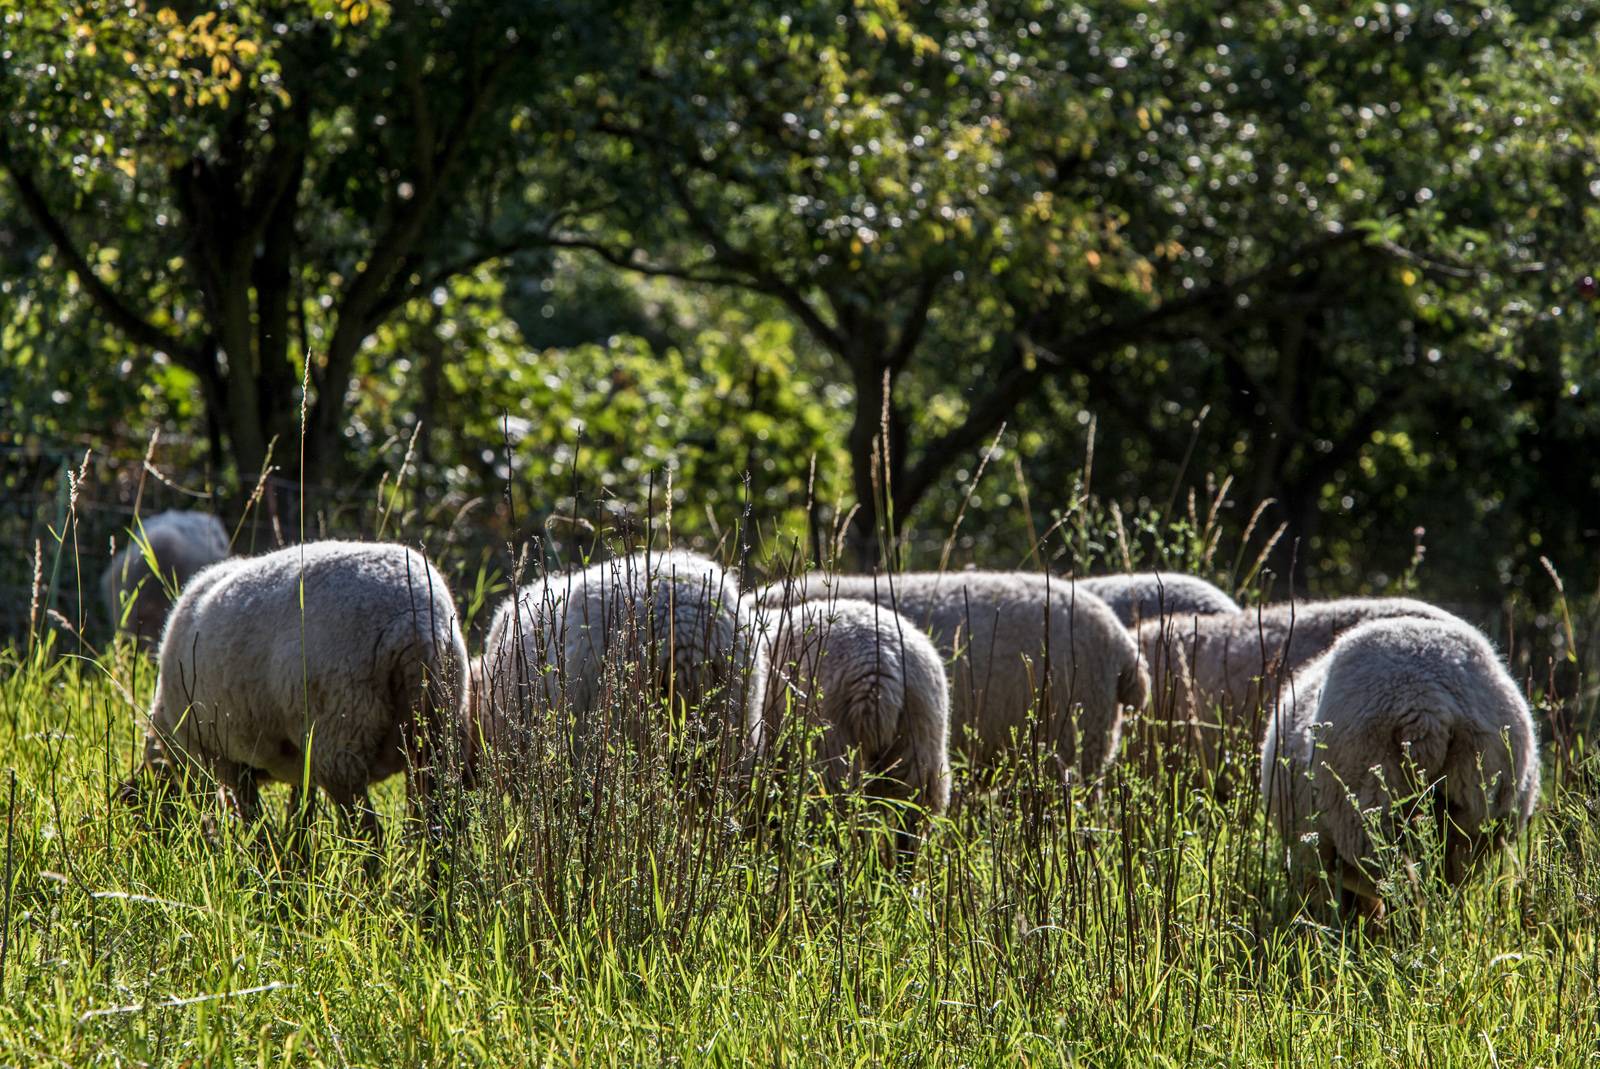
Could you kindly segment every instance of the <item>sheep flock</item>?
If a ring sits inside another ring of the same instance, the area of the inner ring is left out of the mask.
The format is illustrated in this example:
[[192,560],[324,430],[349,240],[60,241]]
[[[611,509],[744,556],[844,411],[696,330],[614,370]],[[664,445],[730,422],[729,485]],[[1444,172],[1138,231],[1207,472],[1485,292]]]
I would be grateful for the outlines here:
[[254,557],[230,557],[226,530],[210,515],[167,513],[147,521],[103,577],[112,615],[159,664],[142,761],[121,796],[138,805],[156,792],[187,791],[246,824],[257,815],[261,781],[289,782],[302,819],[319,789],[375,844],[380,831],[366,792],[373,783],[404,772],[414,815],[425,817],[447,769],[468,789],[529,791],[529,766],[552,756],[581,775],[605,739],[672,738],[686,786],[731,782],[760,808],[756,780],[803,786],[816,806],[860,799],[883,818],[903,859],[936,830],[960,776],[982,791],[1017,761],[1057,777],[1064,807],[1081,785],[1091,806],[1112,764],[1161,758],[1189,772],[1189,790],[1256,790],[1307,895],[1341,896],[1348,912],[1381,917],[1396,869],[1415,874],[1419,845],[1436,844],[1441,878],[1454,885],[1483,870],[1526,827],[1539,792],[1538,736],[1526,701],[1488,637],[1425,601],[1373,597],[1239,606],[1228,593],[1192,576],[1153,573],[1075,578],[1035,572],[952,571],[866,575],[808,574],[750,591],[713,559],[682,549],[650,550],[546,574],[513,590],[493,612],[483,649],[471,658],[447,579],[417,550],[393,544],[317,541]]

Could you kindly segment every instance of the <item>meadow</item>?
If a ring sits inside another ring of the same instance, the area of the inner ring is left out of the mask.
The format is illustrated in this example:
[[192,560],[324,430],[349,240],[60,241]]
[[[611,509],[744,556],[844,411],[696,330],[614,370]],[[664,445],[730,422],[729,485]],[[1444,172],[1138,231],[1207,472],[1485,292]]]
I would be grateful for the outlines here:
[[[530,0],[0,0],[0,1065],[1258,1065],[1579,1066],[1600,1057],[1600,690],[1600,502],[1597,325],[1600,173],[1593,138],[1600,0],[1454,5],[1348,0],[1143,4],[1117,0],[787,0],[783,3]],[[748,789],[727,762],[704,778],[688,723],[665,724],[633,676],[611,676],[597,721],[621,728],[573,762],[542,726],[523,776],[446,781],[431,825],[408,822],[399,778],[381,787],[382,864],[323,805],[309,861],[287,850],[287,790],[267,789],[268,818],[249,831],[200,804],[125,806],[116,791],[139,757],[156,669],[113,631],[97,583],[135,520],[172,507],[215,513],[242,556],[329,536],[421,547],[448,578],[473,653],[495,606],[522,579],[653,542],[706,552],[748,586],[815,567],[1192,572],[1251,606],[1295,596],[1411,595],[1461,615],[1503,652],[1541,730],[1542,801],[1510,856],[1459,889],[1436,878],[1442,846],[1417,827],[1385,859],[1386,923],[1360,923],[1301,897],[1253,783],[1254,740],[1232,739],[1231,793],[1211,790],[1183,751],[1115,761],[1099,783],[1068,783],[1032,745],[988,780],[957,770],[951,804],[904,868],[880,860],[868,811],[816,803],[814,782],[765,770]]]
[[[0,654],[0,719],[6,776],[4,940],[0,944],[0,1064],[497,1065],[724,1064],[951,1065],[1368,1063],[1578,1066],[1594,1061],[1600,1026],[1596,768],[1583,740],[1560,726],[1581,723],[1586,704],[1532,691],[1545,742],[1544,798],[1516,856],[1462,889],[1394,876],[1387,924],[1364,926],[1292,893],[1282,845],[1267,828],[1253,788],[1223,798],[1157,760],[1116,764],[1092,793],[1020,758],[984,785],[959,771],[952,803],[909,868],[887,872],[849,812],[818,814],[794,781],[758,783],[779,816],[749,835],[732,777],[717,778],[710,804],[693,804],[674,769],[683,735],[660,730],[636,746],[620,733],[578,769],[548,748],[524,781],[445,787],[439,834],[408,826],[398,777],[377,794],[388,836],[383,866],[369,876],[366,851],[323,807],[309,864],[282,855],[287,790],[265,791],[269,815],[254,831],[208,828],[194,805],[169,817],[113,799],[139,751],[155,668],[123,641],[98,654],[57,625]],[[635,687],[611,686],[607,698],[620,718],[649,714]],[[1414,844],[1428,873],[1431,842]]]

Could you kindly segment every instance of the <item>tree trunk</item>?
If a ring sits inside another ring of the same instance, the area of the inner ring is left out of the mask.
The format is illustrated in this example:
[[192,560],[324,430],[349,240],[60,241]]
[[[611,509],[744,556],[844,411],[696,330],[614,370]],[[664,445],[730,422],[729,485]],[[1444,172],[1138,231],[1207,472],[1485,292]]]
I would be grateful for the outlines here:
[[[852,338],[851,366],[854,370],[856,398],[854,418],[848,442],[858,507],[848,537],[857,570],[864,572],[895,564],[892,551],[905,521],[905,514],[892,506],[893,487],[905,476],[906,432],[904,417],[892,404],[893,377],[886,378],[881,336],[883,332],[879,325],[877,345],[859,335]],[[890,400],[885,428],[885,386],[889,386]],[[884,545],[891,549],[891,559],[885,562],[881,557]],[[885,501],[892,502],[885,516]],[[886,428],[888,441],[882,442]]]
[[[293,357],[290,347],[290,309],[292,297],[292,257],[298,190],[303,172],[303,158],[294,164],[286,191],[278,200],[267,220],[253,271],[256,311],[256,364],[259,376],[257,399],[258,422],[267,441],[277,436],[276,457],[298,435],[298,386]],[[248,482],[256,472],[241,469],[240,482]]]
[[251,257],[240,228],[246,210],[233,172],[226,162],[216,169],[197,157],[185,163],[177,179],[190,232],[195,271],[218,350],[214,359],[221,385],[220,398],[229,450],[237,466],[241,484],[262,466],[266,442],[260,422],[250,300]]

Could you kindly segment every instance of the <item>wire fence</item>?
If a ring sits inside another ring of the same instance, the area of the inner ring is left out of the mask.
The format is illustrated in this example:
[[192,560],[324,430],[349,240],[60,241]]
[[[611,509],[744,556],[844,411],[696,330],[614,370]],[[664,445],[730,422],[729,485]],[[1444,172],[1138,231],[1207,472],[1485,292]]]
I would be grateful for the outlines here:
[[432,510],[420,509],[418,494],[391,492],[381,498],[366,488],[307,486],[270,474],[255,493],[225,491],[214,483],[194,441],[162,439],[162,452],[177,461],[150,461],[142,447],[95,450],[71,446],[0,447],[0,645],[25,637],[30,627],[63,626],[94,642],[111,634],[112,620],[99,583],[114,554],[131,543],[136,523],[166,510],[195,510],[217,514],[228,531],[236,554],[257,554],[305,540],[334,537],[367,541],[382,536],[427,544],[432,555],[448,558],[459,574],[470,562],[507,572],[507,550],[496,546],[495,531],[459,521],[461,510],[447,501]]

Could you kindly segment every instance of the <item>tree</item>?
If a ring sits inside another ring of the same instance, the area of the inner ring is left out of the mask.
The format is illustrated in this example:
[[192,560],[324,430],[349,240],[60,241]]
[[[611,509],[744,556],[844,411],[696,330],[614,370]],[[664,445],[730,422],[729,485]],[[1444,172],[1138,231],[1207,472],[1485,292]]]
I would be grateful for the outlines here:
[[198,4],[161,8],[93,0],[65,8],[7,1],[0,167],[12,195],[58,250],[54,262],[92,297],[96,311],[144,355],[162,352],[199,380],[218,463],[224,450],[246,480],[262,465],[271,439],[283,439],[274,462],[293,471],[301,411],[302,352],[314,352],[305,456],[308,477],[330,478],[341,463],[351,369],[362,344],[396,309],[488,259],[539,244],[559,210],[559,192],[532,202],[524,195],[534,169],[523,161],[547,159],[534,103],[571,67],[581,67],[610,23],[604,16],[573,25],[566,7],[489,0]]
[[[1507,323],[1540,316],[1569,283],[1561,263],[1594,243],[1584,211],[1592,166],[1576,134],[1592,93],[1583,55],[1593,29],[1576,9],[1508,8],[1455,12],[1385,4],[1283,9],[1271,4],[1234,7],[1217,19],[1206,5],[1176,6],[1120,26],[1103,22],[1063,27],[1112,62],[1117,78],[1085,77],[1082,96],[1099,84],[1103,108],[1073,166],[1054,169],[1053,199],[1107,205],[1121,241],[1153,253],[1148,288],[1097,284],[1082,298],[1037,303],[1026,327],[1053,359],[1015,372],[1020,392],[1051,376],[1082,379],[1085,397],[1177,468],[1190,453],[1240,477],[1249,509],[1275,498],[1300,590],[1318,561],[1322,517],[1352,508],[1346,476],[1385,431],[1416,427],[1415,413],[1450,404],[1447,397],[1503,377],[1498,366],[1518,359],[1504,342]],[[1043,94],[1015,101],[1048,114],[1066,103]],[[1402,555],[1411,549],[1409,524],[1392,541]],[[1044,47],[1034,65],[1061,58],[1061,47]],[[1203,430],[1190,426],[1206,407],[1214,413]]]
[[848,445],[857,501],[853,540],[863,561],[875,558],[880,521],[895,530],[927,487],[906,481],[913,414],[895,391],[970,265],[982,265],[1008,224],[985,184],[1000,132],[989,116],[967,110],[974,89],[931,39],[892,7],[695,4],[688,36],[676,20],[644,25],[651,62],[638,71],[613,67],[591,84],[577,113],[591,116],[578,138],[585,165],[617,192],[590,229],[570,228],[557,239],[632,270],[752,290],[778,300],[835,359],[856,400]]
[[[1253,400],[1241,422],[1271,421],[1254,499],[1285,498],[1293,535],[1309,538],[1326,478],[1415,394],[1374,389],[1372,350],[1344,344],[1357,334],[1370,344],[1412,319],[1409,277],[1464,289],[1484,271],[1504,282],[1523,270],[1521,208],[1503,196],[1445,215],[1438,169],[1462,169],[1451,189],[1498,181],[1499,138],[1530,146],[1570,124],[1575,105],[1548,105],[1526,129],[1485,130],[1482,115],[1511,114],[1527,92],[1582,65],[1558,44],[1542,74],[1516,68],[1541,39],[1578,43],[1590,32],[1582,19],[1490,8],[1456,14],[1385,5],[1176,4],[1153,7],[1029,0],[981,5],[866,3],[789,7],[699,2],[690,40],[664,22],[644,32],[652,62],[638,72],[610,68],[587,87],[583,161],[619,192],[599,225],[562,236],[620,266],[772,294],[838,359],[837,376],[856,392],[850,443],[862,564],[873,560],[880,523],[893,535],[950,468],[1056,386],[1082,383],[1084,403],[1122,420],[1176,467],[1202,401],[1168,413],[1170,369],[1175,345]],[[1317,393],[1318,379],[1360,365],[1361,374]],[[1271,339],[1272,367],[1261,367],[1259,339]]]

